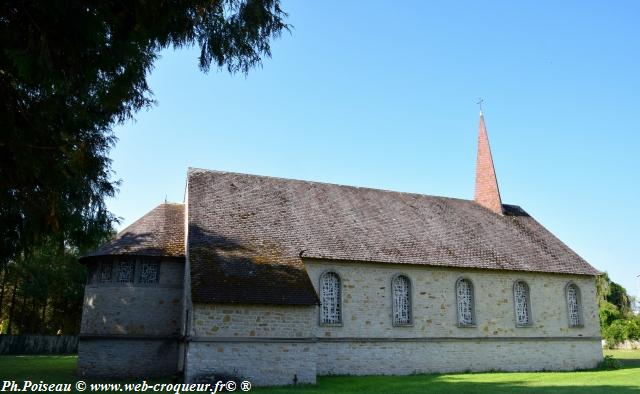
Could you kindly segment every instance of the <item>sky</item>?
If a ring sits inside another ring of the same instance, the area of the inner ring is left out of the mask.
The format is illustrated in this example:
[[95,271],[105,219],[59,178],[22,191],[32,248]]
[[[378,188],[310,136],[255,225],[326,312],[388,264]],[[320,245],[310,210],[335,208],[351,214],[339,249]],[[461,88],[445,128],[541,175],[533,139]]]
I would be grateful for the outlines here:
[[197,68],[198,47],[163,51],[148,79],[157,104],[114,129],[118,141],[112,152],[114,178],[122,181],[117,197],[108,201],[108,208],[122,219],[120,230],[165,200],[182,203],[188,166],[469,199],[473,199],[478,119],[478,97],[484,99],[484,113],[503,203],[519,205],[585,259],[636,295],[639,291],[640,259],[636,248],[640,243],[638,197],[640,190],[640,22],[640,2],[548,1],[515,2],[444,1],[440,2],[344,1],[282,1],[292,30],[272,43],[273,56],[246,76],[213,70],[206,75]]

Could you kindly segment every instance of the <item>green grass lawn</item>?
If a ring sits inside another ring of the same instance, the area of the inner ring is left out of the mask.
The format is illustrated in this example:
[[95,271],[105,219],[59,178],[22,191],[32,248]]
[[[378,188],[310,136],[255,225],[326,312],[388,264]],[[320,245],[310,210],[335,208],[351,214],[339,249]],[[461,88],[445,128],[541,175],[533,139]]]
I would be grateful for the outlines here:
[[[317,385],[291,387],[255,389],[251,392],[264,393],[362,393],[527,393],[531,392],[550,393],[636,393],[640,394],[640,351],[606,351],[605,354],[610,354],[622,362],[622,368],[615,370],[600,370],[573,372],[507,373],[429,374],[397,377],[383,376],[371,376],[359,377],[343,376],[319,377]],[[49,383],[74,382],[78,379],[74,373],[77,360],[76,356],[0,356],[0,380],[31,381],[43,381]],[[169,382],[169,378],[162,381]]]
[[[87,379],[76,376],[77,356],[73,355],[66,356],[0,356],[0,392],[1,390],[3,381],[9,380],[18,382],[31,381],[35,383],[42,381],[45,383],[68,383],[75,384],[78,380],[82,380],[88,383],[139,383],[142,379],[113,380],[101,379]],[[160,379],[145,379],[150,383],[171,383],[172,379],[168,377]],[[83,392],[86,394],[91,392],[88,388]],[[72,392],[78,392],[73,388]]]

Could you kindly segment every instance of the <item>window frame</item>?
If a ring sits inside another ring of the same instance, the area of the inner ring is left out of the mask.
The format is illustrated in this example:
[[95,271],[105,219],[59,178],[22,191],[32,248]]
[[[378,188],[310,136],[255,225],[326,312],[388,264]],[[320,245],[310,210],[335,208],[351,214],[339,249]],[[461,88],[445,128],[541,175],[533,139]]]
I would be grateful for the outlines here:
[[[99,268],[97,274],[97,279],[96,283],[99,284],[103,285],[112,284],[114,283],[114,268],[115,264],[114,264],[113,260],[109,259],[110,260],[101,260]],[[108,265],[109,265],[111,266],[109,278],[108,280],[104,280],[103,277],[103,272],[105,272],[104,267]]]
[[[454,293],[455,291],[455,309],[457,325],[460,328],[473,328],[477,326],[476,306],[475,299],[476,301],[475,291],[475,287],[472,280],[468,276],[463,276],[458,278],[455,282]],[[462,281],[466,281],[469,283],[471,290],[471,311],[472,323],[467,324],[460,321],[459,299],[458,290],[458,286]]]
[[[116,277],[114,283],[125,286],[132,286],[136,284],[136,280],[137,266],[136,259],[120,258],[122,259],[117,259],[116,270]],[[120,276],[120,269],[122,264],[129,264],[132,268],[131,279],[128,281],[121,281]]]
[[[567,315],[568,327],[571,328],[584,328],[584,320],[582,306],[581,288],[573,281],[569,281],[565,286],[565,298]],[[571,313],[569,303],[569,289],[573,286],[576,290],[576,300],[577,306],[578,320],[579,320],[577,325],[573,325],[571,321]]]
[[[413,286],[412,282],[410,278],[407,274],[401,273],[396,273],[391,279],[391,319],[393,327],[409,327],[413,326],[414,322],[413,315]],[[395,317],[395,291],[394,282],[400,277],[406,278],[408,285],[408,307],[409,323],[404,323],[396,322]]]
[[[525,280],[520,279],[516,279],[513,283],[512,287],[514,310],[514,315],[515,323],[516,327],[521,328],[533,327],[533,313],[531,303],[531,288]],[[523,324],[518,321],[517,305],[516,296],[516,287],[518,283],[522,283],[525,287],[526,291],[525,301],[529,318],[527,323]]]
[[[162,264],[161,260],[151,259],[145,258],[137,259],[136,270],[135,284],[138,286],[156,286],[160,284],[160,277]],[[143,264],[154,264],[157,266],[156,277],[155,281],[151,282],[143,282],[142,280]]]
[[[343,325],[343,283],[341,275],[335,270],[327,270],[322,272],[318,279],[318,293],[320,302],[318,312],[318,321],[320,326],[327,327],[342,327]],[[323,321],[323,315],[322,306],[323,298],[322,294],[323,288],[323,280],[325,276],[331,274],[336,276],[338,280],[338,323],[329,323]]]

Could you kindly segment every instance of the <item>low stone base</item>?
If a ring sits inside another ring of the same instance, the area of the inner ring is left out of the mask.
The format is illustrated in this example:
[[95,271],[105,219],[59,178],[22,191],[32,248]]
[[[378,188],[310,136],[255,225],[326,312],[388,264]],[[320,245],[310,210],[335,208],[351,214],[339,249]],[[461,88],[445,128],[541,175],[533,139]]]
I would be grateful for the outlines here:
[[187,363],[185,370],[185,381],[192,381],[201,375],[222,374],[236,376],[250,381],[253,386],[278,385],[286,385],[308,383],[314,384],[316,380],[316,364],[315,343],[284,343],[262,342],[190,342],[188,346]]
[[308,342],[290,343],[248,340],[242,341],[190,341],[185,376],[187,381],[192,381],[203,375],[225,374],[248,380],[255,386],[286,385],[298,383],[315,383],[316,375],[405,375],[419,373],[440,373],[474,371],[562,371],[595,368],[602,359],[602,351],[599,339],[585,338],[555,339],[477,339],[443,340],[335,339],[329,340],[324,338]]
[[599,340],[588,340],[549,341],[541,340],[511,341],[479,340],[425,341],[379,342],[373,341],[335,342],[321,341],[317,343],[317,374],[322,375],[403,375],[419,373],[433,373],[475,371],[537,371],[548,370],[552,371],[586,369],[596,367],[603,357]]
[[172,375],[177,372],[178,362],[178,339],[137,339],[81,338],[78,347],[78,364],[77,371],[79,376],[96,377],[113,377],[142,378]]

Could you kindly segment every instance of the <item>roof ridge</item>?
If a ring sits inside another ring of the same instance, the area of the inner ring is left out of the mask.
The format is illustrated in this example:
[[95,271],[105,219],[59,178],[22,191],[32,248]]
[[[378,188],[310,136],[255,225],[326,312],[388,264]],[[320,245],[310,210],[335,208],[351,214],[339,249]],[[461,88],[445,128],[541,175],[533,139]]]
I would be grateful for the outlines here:
[[363,186],[359,186],[327,182],[323,182],[293,178],[289,178],[266,175],[243,173],[232,171],[224,171],[190,167],[188,169],[187,176],[189,177],[193,174],[207,173],[236,175],[252,177],[269,179],[281,181],[296,182],[309,184],[335,186],[340,187],[350,188],[358,190],[369,190],[373,191],[405,195],[443,199],[475,203],[474,199],[467,199],[456,197],[441,196],[411,192],[407,192],[395,190],[385,189]]

